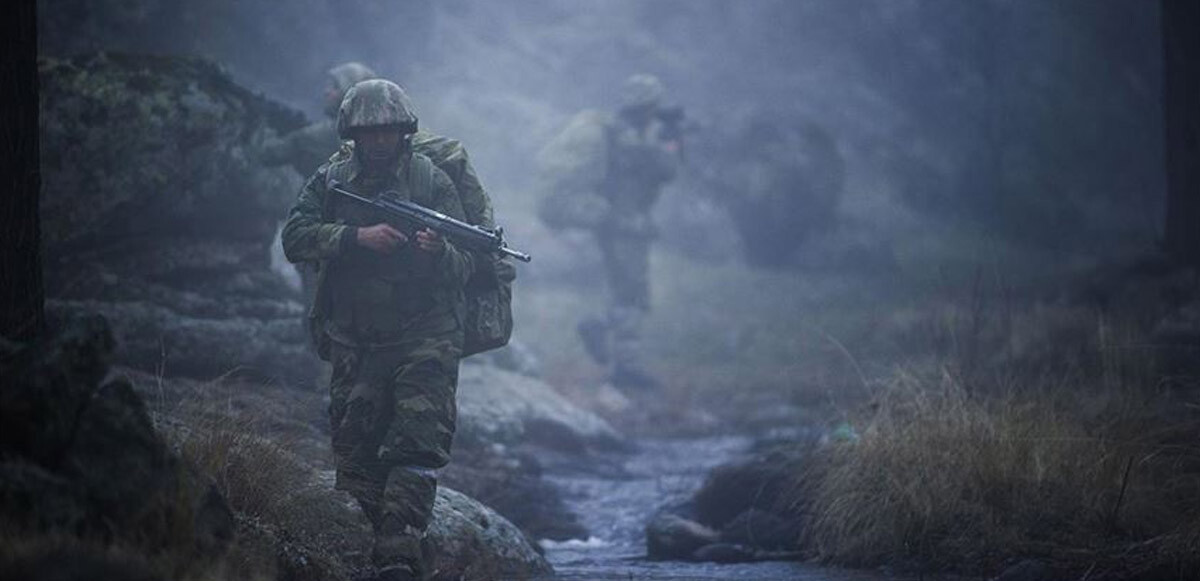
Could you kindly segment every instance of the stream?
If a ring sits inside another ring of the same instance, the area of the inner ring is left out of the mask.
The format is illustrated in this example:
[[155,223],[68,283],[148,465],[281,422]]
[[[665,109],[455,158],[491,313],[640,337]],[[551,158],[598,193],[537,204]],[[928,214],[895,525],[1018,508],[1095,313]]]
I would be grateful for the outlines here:
[[731,580],[764,581],[797,580],[826,581],[877,580],[885,578],[875,572],[843,570],[796,562],[761,562],[741,564],[722,564],[647,560],[643,526],[660,507],[686,499],[699,488],[711,469],[735,458],[752,444],[751,438],[736,436],[682,439],[647,439],[639,442],[637,451],[614,462],[613,467],[604,466],[584,472],[553,464],[547,466],[546,477],[560,487],[567,503],[593,535],[588,541],[542,542],[547,557],[558,573],[556,579],[579,580]]

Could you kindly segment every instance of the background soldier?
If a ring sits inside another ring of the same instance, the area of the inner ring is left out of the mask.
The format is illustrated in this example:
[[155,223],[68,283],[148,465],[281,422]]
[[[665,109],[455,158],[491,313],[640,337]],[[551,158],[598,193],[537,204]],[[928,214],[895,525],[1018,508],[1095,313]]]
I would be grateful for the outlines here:
[[309,176],[318,167],[329,160],[330,156],[337,151],[342,143],[335,124],[341,102],[346,92],[356,83],[378,77],[371,69],[358,62],[346,62],[328,70],[328,83],[323,94],[322,101],[326,117],[265,145],[262,152],[262,162],[269,166],[289,165],[303,176]]
[[[333,180],[370,197],[388,191],[451,216],[470,221],[448,176],[425,156],[412,152],[411,139],[418,122],[408,97],[400,87],[386,80],[367,80],[350,88],[340,108],[337,125],[340,137],[354,141],[318,169],[305,185],[284,227],[282,239],[289,261],[318,261],[320,276],[312,314],[319,352],[333,364],[330,409],[338,487],[352,493],[376,531],[372,555],[381,579],[412,579],[422,575],[421,540],[431,517],[436,488],[435,470],[447,464],[456,421],[455,393],[463,335],[463,287],[479,257],[461,250],[432,231],[403,232],[385,222],[372,208],[356,205],[328,191]],[[476,209],[490,217],[490,207]]]
[[594,231],[602,254],[611,299],[606,313],[582,321],[577,328],[590,355],[599,363],[610,366],[610,379],[615,386],[642,388],[657,386],[657,382],[647,371],[642,358],[641,327],[651,304],[648,273],[649,248],[656,233],[650,214],[665,185],[676,176],[681,158],[680,109],[663,107],[664,87],[655,76],[639,73],[628,78],[622,88],[622,105],[616,114],[591,111],[582,112],[538,155],[545,190],[549,192],[539,207],[540,218],[552,228],[580,227]]

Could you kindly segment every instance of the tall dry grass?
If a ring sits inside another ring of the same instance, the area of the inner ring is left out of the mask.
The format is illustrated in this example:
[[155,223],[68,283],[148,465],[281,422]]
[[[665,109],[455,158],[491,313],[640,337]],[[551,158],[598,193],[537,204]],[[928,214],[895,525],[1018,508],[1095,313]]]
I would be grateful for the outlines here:
[[289,578],[349,579],[359,574],[367,564],[360,549],[367,544],[368,525],[358,512],[349,506],[349,497],[332,491],[319,467],[290,451],[298,446],[285,434],[272,433],[252,412],[237,418],[228,414],[221,401],[200,401],[189,407],[177,409],[167,433],[185,459],[213,481],[236,515],[240,545],[229,559],[240,569],[266,570],[274,577]]
[[1059,572],[1083,576],[1105,573],[1119,578],[1200,579],[1200,425],[1192,395],[1173,392],[1155,365],[1155,357],[1136,325],[1118,324],[1106,316],[1025,311],[981,322],[985,308],[958,309],[959,316],[934,315],[947,327],[933,344],[948,345],[933,362],[902,366],[880,385],[870,405],[852,419],[859,437],[821,447],[797,478],[790,508],[805,515],[804,547],[826,561],[852,565],[906,563],[923,569],[992,574],[1016,558],[1038,557]]

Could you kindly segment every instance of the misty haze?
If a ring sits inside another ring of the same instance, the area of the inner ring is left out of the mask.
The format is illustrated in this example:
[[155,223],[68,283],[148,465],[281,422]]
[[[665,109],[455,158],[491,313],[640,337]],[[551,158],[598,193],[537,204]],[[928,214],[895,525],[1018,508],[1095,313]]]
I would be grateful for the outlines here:
[[5,316],[0,335],[0,579],[577,580],[1200,579],[1200,50],[1200,7],[1185,0],[645,0],[488,2],[483,0],[38,0],[9,23],[10,94],[4,132],[15,192],[2,210]]

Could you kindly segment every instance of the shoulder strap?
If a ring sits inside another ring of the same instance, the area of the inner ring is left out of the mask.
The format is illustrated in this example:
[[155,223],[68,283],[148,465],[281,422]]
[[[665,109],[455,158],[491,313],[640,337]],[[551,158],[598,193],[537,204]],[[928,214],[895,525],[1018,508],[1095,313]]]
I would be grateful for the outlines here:
[[[344,183],[348,181],[351,165],[352,145],[344,142],[339,151],[331,156],[326,168],[324,183],[327,193],[331,182],[336,181]],[[332,208],[333,200],[337,197],[326,194],[323,206],[323,217],[328,220],[333,216]]]
[[412,153],[409,175],[409,183],[414,201],[424,206],[431,207],[433,203],[433,173],[434,165],[428,157],[418,153]]

